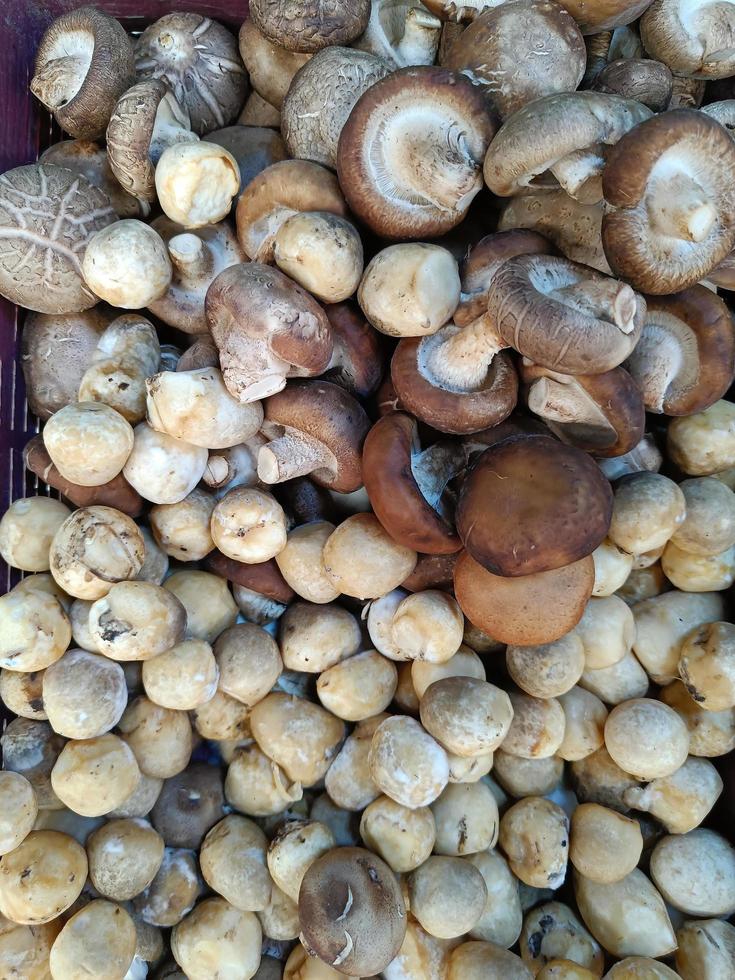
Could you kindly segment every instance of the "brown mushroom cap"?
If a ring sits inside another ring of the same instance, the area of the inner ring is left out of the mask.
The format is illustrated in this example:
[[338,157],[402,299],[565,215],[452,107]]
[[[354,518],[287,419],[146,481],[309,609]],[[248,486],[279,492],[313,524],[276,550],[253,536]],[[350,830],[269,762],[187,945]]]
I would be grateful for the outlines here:
[[99,188],[107,195],[115,211],[120,218],[137,217],[145,213],[145,207],[122,187],[111,169],[106,150],[97,143],[89,140],[63,140],[47,148],[39,158],[39,162],[66,168],[82,174],[90,183]]
[[339,385],[358,398],[366,398],[375,392],[380,383],[383,372],[383,353],[379,333],[372,328],[359,309],[347,302],[326,305],[325,310],[330,324],[333,340],[333,351],[329,366],[324,374],[324,379]]
[[224,381],[233,396],[244,402],[256,400],[276,393],[285,387],[286,377],[291,375],[310,376],[321,374],[327,369],[332,351],[331,333],[325,312],[308,293],[278,270],[255,262],[233,266],[221,273],[210,286],[205,301],[205,311],[212,336],[219,350]]
[[564,8],[575,18],[583,35],[591,35],[629,24],[636,20],[648,5],[649,0],[599,0],[591,2],[587,0],[564,0]]
[[329,45],[347,44],[361,35],[367,26],[370,13],[370,0],[304,0],[252,0],[249,7],[251,18],[260,31],[274,43],[292,51],[307,52],[316,52]]
[[117,217],[106,194],[81,175],[57,166],[33,164],[13,169],[0,176],[0,241],[4,244],[0,262],[0,295],[29,309],[45,313],[74,313],[91,308],[99,299],[87,286],[82,275],[82,257],[89,240],[99,231],[116,221]]
[[645,409],[641,390],[627,371],[620,367],[595,375],[563,375],[524,361],[520,369],[522,381],[527,386],[526,399],[529,409],[542,417],[550,429],[561,441],[601,457],[621,456],[635,448],[643,437],[645,429]]
[[363,450],[363,476],[370,503],[378,519],[387,531],[397,542],[416,551],[432,554],[450,554],[460,549],[461,543],[454,528],[451,511],[444,499],[446,486],[466,465],[467,454],[463,447],[454,443],[438,443],[422,453],[419,446],[417,423],[412,417],[399,411],[382,417],[369,431]]
[[632,351],[640,335],[646,308],[645,301],[628,285],[566,259],[547,256],[528,255],[514,258],[503,264],[491,283],[488,299],[488,317],[503,340],[535,363],[568,374],[602,373],[619,365]]
[[274,559],[254,564],[246,564],[227,557],[215,549],[207,555],[204,561],[204,566],[208,571],[237,585],[243,586],[280,603],[289,603],[294,597],[294,593],[283,577]]
[[276,483],[309,473],[312,481],[342,493],[350,493],[362,486],[361,452],[363,442],[370,426],[368,417],[358,402],[343,387],[323,381],[295,381],[289,383],[284,390],[271,396],[264,404],[263,432],[271,441],[260,449],[258,457],[258,474],[265,483]]
[[205,141],[216,143],[226,149],[236,160],[240,173],[240,190],[237,197],[238,201],[245,189],[255,177],[268,167],[287,158],[288,153],[280,133],[263,126],[247,125],[235,125],[212,131],[204,137]]
[[630,58],[621,58],[607,63],[595,78],[591,87],[593,91],[621,96],[627,99],[634,99],[655,112],[663,111],[668,105],[671,98],[673,87],[673,77],[671,71],[660,62],[648,59]]
[[365,977],[381,972],[398,953],[406,933],[406,911],[399,883],[389,866],[380,858],[365,849],[354,847],[340,847],[332,849],[312,863],[304,875],[299,894],[299,916],[304,944],[308,950],[337,971],[352,976]]
[[653,57],[667,65],[676,75],[712,79],[729,77],[735,73],[735,53],[732,42],[735,32],[735,12],[728,3],[710,3],[703,0],[684,5],[683,0],[655,0],[646,9],[639,26],[641,39],[647,52]]
[[421,592],[427,589],[436,589],[446,592],[451,592],[453,587],[453,575],[458,556],[456,552],[448,555],[420,554],[413,572],[401,583],[401,588],[411,592]]
[[443,68],[425,66],[398,70],[369,88],[356,103],[340,135],[337,159],[338,178],[351,209],[375,232],[388,238],[417,238],[438,236],[460,223],[481,186],[480,166],[496,127],[481,93],[463,77]]
[[713,291],[699,284],[669,296],[652,296],[647,299],[647,314],[639,342],[626,363],[626,367],[642,390],[647,410],[672,416],[690,415],[705,410],[725,395],[735,376],[735,336],[731,314],[727,306]]
[[472,559],[466,551],[457,560],[454,575],[455,596],[462,610],[472,624],[502,643],[518,645],[535,645],[552,642],[569,632],[580,621],[594,584],[594,562],[591,556],[559,569],[532,575],[510,578],[493,575]]
[[591,458],[581,450],[558,443],[548,436],[512,438],[489,448],[478,458],[462,485],[457,508],[457,530],[469,554],[484,567],[498,575],[520,576],[543,572],[570,564],[590,554],[605,539],[610,523],[613,499],[610,485]]
[[204,15],[186,12],[176,12],[165,15],[144,30],[135,44],[135,66],[139,78],[163,79],[179,103],[188,112],[193,130],[200,135],[233,122],[242,107],[247,93],[247,74],[241,61],[236,40],[226,28]]
[[602,220],[602,237],[605,254],[614,272],[626,279],[637,289],[656,294],[669,293],[697,283],[730,252],[735,244],[735,182],[730,178],[735,168],[735,142],[721,125],[703,113],[688,109],[678,109],[660,114],[644,122],[625,135],[610,152],[603,176],[603,191],[609,208]]
[[31,91],[53,115],[62,128],[77,138],[94,139],[102,137],[118,97],[136,80],[132,44],[122,25],[108,14],[91,6],[85,6],[59,16],[44,33],[36,53],[35,73],[30,85]]
[[258,29],[252,19],[247,17],[241,26],[238,39],[240,55],[247,70],[253,90],[268,103],[280,110],[294,75],[311,57],[311,54],[291,51],[279,44],[275,44]]
[[479,15],[450,47],[445,65],[468,76],[482,90],[503,120],[532,100],[557,92],[573,92],[582,80],[586,62],[586,51],[582,35],[572,16],[554,0],[510,0]]

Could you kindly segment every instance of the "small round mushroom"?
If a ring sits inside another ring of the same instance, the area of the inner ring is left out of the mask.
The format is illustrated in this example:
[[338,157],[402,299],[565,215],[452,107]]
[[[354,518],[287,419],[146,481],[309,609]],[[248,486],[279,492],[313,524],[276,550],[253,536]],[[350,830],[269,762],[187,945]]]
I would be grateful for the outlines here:
[[141,696],[130,702],[118,726],[126,744],[131,748],[140,766],[140,771],[146,775],[165,779],[176,775],[185,768],[191,755],[192,745],[192,735],[188,717],[185,712],[166,709]]
[[449,779],[449,767],[446,752],[422,727],[416,720],[405,716],[394,716],[383,721],[373,736],[369,758],[370,772],[379,789],[396,802],[412,809],[428,805],[440,796]]
[[276,131],[280,130],[280,109],[263,99],[256,91],[252,91],[248,97],[242,110],[237,119],[237,124],[248,127],[268,128]]
[[326,521],[317,520],[292,529],[289,533],[286,544],[276,557],[276,563],[286,582],[301,597],[313,603],[328,603],[336,599],[339,594],[325,574],[322,557],[323,549],[328,538],[335,529],[334,525]]
[[435,853],[452,856],[462,856],[484,852],[494,847],[497,841],[499,818],[497,804],[493,793],[485,783],[479,782],[448,785],[431,807],[436,826],[436,842],[434,848]]
[[456,676],[437,680],[429,686],[420,700],[420,718],[425,728],[448,751],[462,757],[472,757],[487,753],[499,748],[506,738],[513,738],[509,732],[513,718],[513,709],[508,694],[489,682],[469,677]]
[[20,773],[31,783],[40,809],[59,809],[62,805],[51,787],[50,772],[64,744],[64,739],[54,733],[49,723],[21,718],[17,718],[9,722],[0,738],[3,754],[4,770]]
[[133,429],[119,412],[105,404],[88,401],[68,405],[56,412],[49,420],[44,429],[44,444],[53,463],[63,478],[81,486],[97,486],[105,484],[112,480],[121,472],[133,449]]
[[621,768],[644,781],[673,774],[686,760],[689,743],[689,735],[685,724],[670,707],[652,699],[637,698],[618,705],[610,712],[605,727],[605,745],[612,758]]
[[503,751],[510,755],[528,759],[546,758],[555,754],[564,737],[565,723],[564,713],[560,702],[555,698],[542,699],[512,691],[508,694],[512,711],[508,732],[502,742]]
[[636,698],[645,697],[649,688],[650,680],[634,653],[630,650],[616,663],[609,667],[596,669],[586,669],[580,679],[579,684],[607,704],[615,706]]
[[300,783],[289,779],[279,765],[266,756],[256,744],[237,748],[228,769],[225,784],[225,792],[227,799],[237,810],[250,816],[273,816],[282,813],[286,808],[302,799],[303,791]]
[[722,780],[714,766],[705,759],[689,757],[679,769],[671,775],[653,780],[642,787],[634,785],[624,790],[623,799],[626,806],[649,813],[657,819],[670,833],[685,834],[699,826],[709,813],[723,790]]
[[253,821],[238,815],[230,814],[212,828],[203,840],[200,855],[200,863],[204,879],[211,888],[236,908],[246,912],[262,911],[269,903],[273,887],[266,862],[267,839],[262,831]]
[[38,813],[38,804],[34,790],[30,782],[22,774],[10,771],[1,771],[0,776],[0,799],[2,806],[0,813],[0,854],[4,856],[18,847],[33,829]]
[[219,671],[210,645],[201,640],[186,640],[176,644],[143,664],[142,676],[145,693],[153,702],[167,708],[179,710],[192,710],[198,708],[212,699],[217,689]]
[[196,856],[192,851],[172,848],[166,848],[160,869],[150,886],[133,900],[133,910],[146,923],[162,928],[167,928],[177,924],[190,912],[201,891],[200,879]]
[[134,428],[133,447],[123,468],[123,474],[128,482],[146,499],[156,504],[171,504],[180,502],[192,491],[204,474],[208,458],[207,449],[194,445],[155,429],[146,422],[142,422]]
[[680,975],[664,964],[649,957],[630,956],[615,963],[605,976],[606,980],[637,980],[641,977],[645,977],[649,980],[681,980]]
[[409,876],[408,887],[411,913],[428,933],[439,938],[449,939],[461,936],[473,929],[483,913],[488,893],[484,879],[478,869],[469,862],[457,857],[445,856],[432,856]]
[[171,949],[176,960],[189,980],[208,980],[215,970],[225,976],[253,977],[257,971],[261,956],[262,931],[257,917],[253,912],[241,911],[221,897],[207,898],[175,925],[171,936]]
[[45,671],[22,673],[0,669],[0,698],[10,712],[21,717],[41,721],[48,720],[43,701],[42,687]]
[[610,539],[630,554],[641,555],[663,547],[675,532],[684,522],[686,514],[686,501],[683,493],[674,482],[660,474],[644,472],[628,475],[616,487],[609,533]]
[[298,902],[301,885],[305,874],[313,862],[334,848],[335,840],[331,831],[326,825],[315,820],[290,820],[282,825],[267,847],[267,868],[274,883],[280,889],[294,902]]
[[557,751],[557,757],[571,762],[586,758],[601,747],[604,743],[604,727],[608,712],[602,701],[594,694],[579,686],[575,686],[571,690],[560,696],[559,701],[565,714],[565,727],[564,738]]
[[76,813],[86,816],[100,816],[110,812],[124,802],[134,790],[140,778],[140,771],[131,748],[118,736],[109,733],[90,739],[66,742],[51,772],[51,784],[59,799]]
[[399,585],[412,571],[416,563],[416,552],[399,544],[390,537],[372,514],[362,513],[349,517],[339,525],[327,540],[322,553],[326,575],[342,593],[364,599],[383,596]]
[[194,569],[185,569],[169,576],[165,581],[164,587],[170,590],[183,604],[187,613],[187,635],[211,643],[228,627],[234,625],[238,612],[238,608],[228,587],[227,581],[216,575]]
[[363,248],[357,229],[343,217],[327,212],[301,212],[293,215],[280,225],[274,239],[274,259],[277,266],[322,302],[335,303],[349,298],[356,291],[363,273]]
[[106,595],[95,602],[89,611],[89,631],[97,649],[110,659],[121,661],[150,659],[168,650],[183,639],[187,623],[186,610],[182,603],[167,589],[149,582],[134,581],[114,583]]
[[118,97],[135,81],[135,68],[132,44],[121,23],[103,11],[87,6],[68,12],[54,20],[41,39],[36,53],[35,72],[30,84],[31,91],[51,113],[62,128],[77,138],[94,139],[102,137]]
[[670,540],[678,548],[691,554],[704,556],[720,554],[735,544],[735,495],[731,489],[717,479],[704,478],[684,480],[679,486],[686,500],[686,516],[684,522],[677,529]]
[[49,569],[49,551],[53,538],[61,525],[71,512],[65,504],[53,498],[42,496],[34,496],[14,500],[0,520],[0,555],[9,566],[29,572],[41,572]]
[[[177,143],[166,148],[161,155],[155,170],[155,185],[160,206],[168,218],[182,225],[187,229],[195,229],[218,222],[229,213],[233,200],[240,188],[240,175],[237,161],[223,146],[207,141],[192,143]],[[160,294],[151,298],[160,299]]]
[[136,949],[136,930],[133,920],[121,906],[114,903],[98,899],[90,902],[68,919],[51,948],[49,964],[52,975],[76,978],[88,975],[104,980],[124,980],[133,963]]
[[595,583],[593,589],[593,596],[605,597],[610,596],[624,586],[629,578],[633,568],[634,557],[618,547],[607,537],[595,550],[592,555],[595,567]]
[[31,832],[20,845],[4,856],[0,866],[0,912],[9,919],[19,924],[38,925],[51,921],[71,906],[79,896],[86,881],[88,864],[84,848],[71,837],[61,832],[40,830]]
[[555,698],[566,693],[574,687],[585,669],[586,650],[580,636],[576,632],[572,632],[553,643],[540,646],[524,647],[509,645],[506,651],[506,665],[511,678],[525,693],[537,698]]
[[222,775],[216,767],[203,763],[194,763],[178,774],[164,782],[149,814],[155,828],[169,846],[198,850],[206,834],[225,814],[225,805]]
[[91,140],[63,140],[50,146],[39,156],[39,162],[63,167],[83,175],[88,181],[106,194],[118,216],[122,218],[138,217],[146,213],[146,206],[125,190],[118,182],[110,165],[106,149],[98,143]]
[[112,305],[126,309],[136,309],[146,306],[163,295],[170,285],[172,273],[171,263],[164,242],[154,229],[135,219],[124,219],[97,232],[88,243],[82,263],[82,270],[87,286],[98,296]]
[[727,47],[724,39],[735,31],[735,22],[728,9],[712,11],[710,3],[697,2],[686,16],[682,16],[682,5],[676,0],[657,0],[646,11],[640,22],[641,39],[647,51],[678,75],[709,79],[728,78],[735,70],[735,58]]
[[337,717],[352,722],[367,719],[385,710],[393,699],[397,685],[397,669],[392,662],[372,649],[346,659],[322,672],[317,682],[317,694],[322,704]]
[[251,623],[244,623],[231,627],[220,635],[214,645],[214,653],[219,673],[219,686],[222,691],[251,708],[265,697],[275,684],[283,669],[283,663],[278,646],[268,633]]
[[735,648],[735,626],[725,622],[715,622],[698,627],[686,636],[680,648],[679,673],[689,693],[702,708],[711,711],[722,711],[735,707],[735,675],[733,671]]
[[522,912],[519,897],[518,881],[510,871],[507,862],[497,850],[493,849],[468,856],[467,860],[479,870],[486,883],[488,895],[483,915],[470,932],[470,936],[474,939],[493,943],[503,948],[509,948],[515,944],[520,934],[522,925]]
[[651,876],[665,899],[674,907],[688,915],[701,916],[730,916],[735,908],[735,851],[723,836],[710,829],[698,828],[686,834],[664,837],[656,845],[651,855]]
[[43,670],[61,658],[71,639],[71,627],[70,622],[61,604],[54,596],[40,590],[12,591],[0,597],[0,667],[6,670],[25,672]]
[[648,59],[627,57],[609,60],[593,80],[591,90],[636,100],[655,112],[660,112],[668,107],[673,91],[673,77],[668,67],[660,62]]
[[[356,812],[362,810],[380,796],[380,791],[370,775],[369,755],[373,734],[388,715],[378,714],[363,721],[358,722],[350,736],[346,739],[325,776],[325,788],[332,803],[344,812]],[[316,814],[312,812],[312,817],[316,819]]]
[[89,862],[90,877],[97,892],[106,898],[119,902],[129,901],[150,885],[159,869],[164,856],[164,841],[145,820],[120,819],[109,821],[90,835],[86,845]]
[[619,881],[637,867],[643,848],[643,840],[640,828],[636,821],[612,810],[593,803],[586,803],[577,807],[571,816],[570,860],[578,872],[591,880],[606,883]]
[[211,515],[217,501],[214,496],[199,488],[195,488],[181,501],[174,504],[155,505],[148,514],[156,543],[165,554],[181,561],[200,561],[215,548],[210,532]]
[[636,625],[634,616],[629,607],[617,595],[596,598],[591,598],[575,631],[582,643],[586,669],[596,670],[611,666],[623,659],[632,650],[636,636]]
[[247,563],[257,563],[266,561],[280,552],[286,543],[286,520],[282,508],[271,494],[252,488],[235,488],[227,493],[217,504],[212,512],[211,529],[213,541],[222,553],[233,559]]
[[688,592],[710,592],[727,589],[735,580],[735,548],[732,547],[721,553],[710,556],[697,556],[678,548],[673,542],[668,542],[661,558],[661,567],[668,580],[676,587]]
[[603,744],[603,746],[581,760],[573,761],[570,767],[571,784],[580,803],[592,802],[609,807],[623,813],[629,812],[629,806],[625,804],[623,799],[625,791],[637,785],[636,780],[624,771],[613,761]]
[[461,943],[450,953],[447,980],[529,980],[533,975],[517,955],[490,942],[473,941]]
[[428,806],[410,809],[385,796],[381,796],[366,807],[360,821],[360,835],[365,844],[376,853],[397,873],[407,873],[419,867],[430,857],[436,838],[435,818]]
[[122,667],[106,658],[83,650],[69,650],[63,657],[44,672],[43,685],[43,703],[50,724],[57,733],[71,739],[86,739],[98,737],[112,730],[121,718],[127,704],[127,688]]
[[679,976],[684,980],[724,980],[732,969],[735,961],[735,927],[719,918],[685,921],[676,934],[678,945],[675,955],[675,963]]
[[494,762],[491,776],[498,786],[512,797],[522,798],[550,793],[559,786],[564,770],[563,761],[555,755],[542,758],[524,759],[505,751],[501,748],[494,755]]
[[735,409],[730,401],[720,400],[703,411],[687,417],[674,419],[667,430],[667,453],[672,462],[688,475],[695,476],[713,475],[735,464],[735,428],[733,424]]
[[735,747],[732,743],[735,736],[735,709],[730,709],[720,712],[711,712],[703,708],[690,696],[682,682],[677,680],[670,683],[663,687],[659,694],[660,699],[675,710],[682,718],[689,729],[690,737],[690,755],[700,757],[715,757],[726,754]]
[[352,614],[335,604],[314,605],[297,601],[290,606],[280,621],[279,638],[281,653],[285,667],[290,670],[318,674],[355,655],[360,648],[361,634],[358,622]]

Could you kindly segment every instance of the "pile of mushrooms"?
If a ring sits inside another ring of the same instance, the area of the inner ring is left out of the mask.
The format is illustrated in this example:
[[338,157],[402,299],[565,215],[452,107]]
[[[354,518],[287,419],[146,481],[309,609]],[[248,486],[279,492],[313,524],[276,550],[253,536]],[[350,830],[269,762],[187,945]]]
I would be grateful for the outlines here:
[[0,557],[20,574],[0,603],[0,696],[9,718],[0,738],[0,976],[33,980],[326,980],[343,976],[390,980],[733,980],[735,966],[735,850],[729,840],[735,736],[735,404],[726,397],[735,376],[735,334],[728,290],[735,288],[735,106],[734,5],[695,0],[463,0],[253,0],[238,37],[205,14],[168,13],[134,38],[108,14],[87,6],[59,16],[41,38],[31,90],[69,138],[0,178],[0,294],[24,307],[23,364],[29,407],[44,426],[25,448],[25,466],[42,484],[38,494],[14,501],[0,520]]

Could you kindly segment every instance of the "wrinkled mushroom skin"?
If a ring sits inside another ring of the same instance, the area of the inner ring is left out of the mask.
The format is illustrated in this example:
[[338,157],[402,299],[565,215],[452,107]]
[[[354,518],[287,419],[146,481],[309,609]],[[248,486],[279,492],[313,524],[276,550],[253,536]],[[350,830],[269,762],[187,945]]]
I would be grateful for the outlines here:
[[82,258],[86,245],[96,233],[116,221],[117,217],[105,193],[81,175],[57,166],[34,164],[11,170],[0,176],[0,240],[3,244],[0,260],[0,295],[29,309],[44,313],[74,313],[89,309],[98,302],[98,298],[87,286],[82,275]]
[[430,6],[415,0],[373,0],[368,24],[365,31],[352,46],[357,49],[369,52],[383,59],[393,68],[398,68],[435,63],[442,30],[441,21],[426,9]]
[[611,149],[603,176],[603,192],[609,208],[601,221],[604,252],[615,274],[627,279],[634,288],[660,296],[694,284],[725,258],[735,244],[735,183],[730,179],[735,167],[735,142],[724,128],[705,114],[693,110],[681,109],[665,112],[646,121],[627,134]]
[[347,44],[362,34],[367,25],[370,12],[370,0],[252,0],[249,6],[251,18],[260,31],[273,42],[289,50],[307,53],[318,51],[327,46]]
[[735,336],[731,314],[727,306],[715,293],[701,285],[695,285],[671,296],[648,296],[646,321],[638,344],[626,363],[628,370],[642,389],[647,411],[670,416],[687,416],[703,411],[724,396],[735,376]]
[[54,116],[59,125],[76,138],[95,139],[102,137],[118,97],[136,80],[132,44],[121,24],[111,16],[89,5],[66,13],[53,22],[42,38],[36,54],[35,74],[30,84],[31,91]]
[[193,130],[200,135],[233,122],[242,107],[247,93],[247,75],[241,60],[235,38],[220,24],[200,14],[179,12],[167,14],[146,29],[137,40],[135,48],[135,66],[139,78],[161,79],[170,89],[181,106],[188,112]]
[[137,217],[146,212],[144,206],[123,188],[112,171],[105,148],[91,140],[64,140],[52,145],[39,156],[39,162],[63,167],[82,174],[90,183],[99,188],[108,196],[115,211],[120,218]]
[[668,66],[676,75],[708,79],[727,78],[735,72],[735,11],[729,3],[720,3],[709,0],[697,0],[687,3],[682,0],[655,0],[647,9],[640,23],[641,40],[650,55]]
[[481,92],[459,74],[443,68],[425,66],[398,70],[375,84],[357,101],[340,135],[337,157],[337,171],[342,189],[352,210],[376,233],[386,238],[422,238],[439,236],[459,224],[482,185],[480,167],[496,126]]
[[640,102],[654,112],[663,111],[668,105],[673,91],[673,77],[669,68],[657,61],[645,59],[624,58],[609,62],[599,73],[594,80],[591,87],[593,91],[617,95]]

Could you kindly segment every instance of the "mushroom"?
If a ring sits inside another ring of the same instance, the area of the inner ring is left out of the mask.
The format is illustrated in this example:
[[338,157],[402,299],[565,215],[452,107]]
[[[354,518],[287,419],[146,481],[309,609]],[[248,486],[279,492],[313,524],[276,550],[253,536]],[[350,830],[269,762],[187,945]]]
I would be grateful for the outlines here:
[[735,338],[729,309],[715,293],[701,285],[695,285],[674,295],[650,297],[647,301],[647,314],[638,344],[625,364],[642,391],[647,411],[673,416],[688,416],[708,408],[725,394],[735,377]]
[[242,110],[237,119],[237,124],[249,127],[269,128],[280,130],[280,110],[262,98],[257,92],[253,91],[248,97]]
[[391,73],[391,66],[380,58],[366,52],[337,46],[330,46],[318,52],[296,73],[284,98],[281,111],[281,127],[284,140],[291,156],[302,159],[307,159],[334,169],[337,164],[337,151],[340,134],[356,102],[373,84]]
[[396,587],[412,572],[417,560],[416,552],[394,541],[381,525],[373,514],[359,513],[349,517],[339,525],[326,541],[323,552],[323,563],[326,576],[340,592],[361,599],[376,598],[385,595]]
[[631,353],[639,338],[646,311],[645,300],[627,284],[565,259],[548,256],[522,255],[506,261],[492,280],[488,297],[488,315],[503,342],[538,364],[566,374],[598,374],[616,367]]
[[327,369],[332,352],[332,343],[328,320],[322,309],[308,293],[278,270],[255,262],[232,266],[218,275],[208,290],[205,303],[205,310],[212,337],[219,350],[223,376],[228,389],[240,401],[245,403],[274,395],[285,387],[287,377],[296,375],[308,377],[320,374]]
[[218,351],[212,340],[211,335],[207,333],[193,335],[193,342],[175,363],[170,366],[167,370],[186,371],[195,370],[205,367],[219,367],[219,356]]
[[67,506],[54,498],[39,495],[15,499],[0,520],[0,556],[9,565],[27,572],[40,572],[47,571],[49,567],[49,549],[54,536],[59,527],[71,512]]
[[329,365],[323,375],[324,379],[339,385],[358,398],[366,398],[373,394],[379,386],[383,371],[383,353],[380,338],[357,308],[348,303],[328,304],[325,309],[330,325],[333,341],[333,351]]
[[457,508],[457,530],[470,556],[493,574],[508,576],[526,576],[567,566],[591,554],[606,536],[610,523],[613,499],[609,484],[589,456],[575,448],[562,445],[544,435],[509,439],[485,450],[463,482]]
[[468,861],[458,857],[433,855],[408,877],[408,894],[411,913],[429,934],[441,939],[457,938],[471,931],[481,918],[487,901],[488,891],[484,879],[478,869]]
[[452,494],[447,491],[447,484],[462,472],[467,462],[466,448],[459,443],[439,442],[421,451],[417,423],[409,414],[395,412],[383,417],[372,427],[365,441],[363,452],[363,478],[373,511],[394,540],[417,551],[430,554],[450,554],[459,550],[461,543],[453,525]]
[[170,504],[177,503],[185,498],[202,478],[206,467],[208,455],[207,450],[175,438],[143,422],[135,427],[133,447],[123,469],[124,478],[147,500],[156,504]]
[[219,501],[212,512],[211,523],[212,539],[219,550],[228,557],[249,564],[257,564],[271,559],[282,550],[286,543],[286,520],[282,509],[272,495],[254,488],[239,487],[231,490]]
[[432,5],[413,0],[373,0],[368,24],[363,34],[352,44],[353,48],[369,52],[383,59],[393,68],[400,68],[419,65],[431,65],[435,63],[442,29],[441,21],[426,9]]
[[506,980],[529,980],[532,975],[519,956],[491,942],[469,941],[456,946],[449,954],[447,980],[484,980],[491,977]]
[[735,962],[735,928],[729,923],[720,919],[696,919],[685,922],[677,931],[678,947],[675,954],[675,963],[679,976],[685,980],[696,980],[701,977],[710,980],[723,980],[732,969]]
[[155,230],[137,219],[123,219],[99,231],[88,241],[82,264],[82,272],[87,286],[98,296],[115,306],[125,309],[140,309],[164,295],[171,283],[172,267],[164,242]]
[[735,132],[735,99],[729,98],[724,100],[710,103],[702,107],[701,111],[715,119],[718,122],[733,135]]
[[447,66],[464,74],[476,85],[504,120],[527,103],[542,96],[560,92],[573,92],[582,80],[586,61],[586,51],[582,34],[569,12],[553,0],[512,0],[512,6],[501,4],[483,12],[468,26],[451,46],[446,59]]
[[[558,980],[559,975],[566,980],[589,980],[593,977],[599,977],[604,967],[605,956],[600,946],[579,920],[570,907],[560,902],[551,901],[535,907],[526,914],[520,939],[520,952],[525,965],[542,980]],[[572,972],[546,972],[558,961],[569,965]],[[646,980],[655,980],[649,976]]]
[[694,110],[679,109],[660,114],[638,125],[623,137],[610,152],[603,176],[603,190],[608,207],[602,221],[603,250],[614,272],[628,280],[637,289],[658,295],[682,289],[699,281],[731,251],[735,242],[735,188],[722,177],[735,167],[735,143],[726,130],[712,118]]
[[640,27],[641,40],[650,55],[665,64],[677,75],[709,79],[727,78],[735,72],[735,56],[731,49],[735,28],[735,18],[727,5],[721,7],[706,0],[698,0],[684,10],[681,0],[654,0],[641,18]]
[[206,141],[178,143],[167,147],[162,153],[155,170],[155,186],[161,208],[170,219],[183,225],[188,229],[216,223],[227,215],[240,188],[240,176],[237,161],[226,149],[218,144]]
[[671,71],[662,62],[640,58],[623,58],[607,63],[595,78],[591,86],[592,91],[621,96],[627,100],[634,99],[655,112],[660,112],[667,108],[671,98],[673,87],[673,79]]
[[175,925],[171,935],[171,949],[177,963],[181,966],[185,976],[197,980],[203,980],[211,969],[213,958],[216,958],[217,968],[220,972],[253,977],[257,971],[261,959],[262,931],[258,918],[253,912],[242,911],[217,895],[200,902],[196,908]]
[[39,158],[39,162],[69,169],[81,174],[92,184],[105,193],[120,218],[139,217],[147,212],[140,202],[119,184],[110,166],[106,150],[97,143],[89,140],[62,140],[46,149]]
[[633,450],[643,437],[645,428],[645,408],[641,391],[629,373],[621,367],[599,374],[573,376],[558,373],[531,363],[524,359],[520,371],[522,380],[526,388],[526,402],[530,410],[541,417],[553,433],[563,442],[601,457],[618,457]]
[[204,141],[217,143],[231,153],[237,162],[240,173],[241,181],[237,201],[252,180],[266,168],[287,158],[288,154],[284,143],[279,133],[263,126],[246,125],[234,125],[213,131],[204,137]]
[[613,145],[629,130],[651,116],[651,112],[639,102],[610,95],[583,91],[557,93],[535,100],[519,109],[503,124],[490,145],[484,164],[484,179],[491,191],[500,196],[512,196],[530,188],[560,185],[572,197],[584,204],[595,204],[602,199],[601,176],[605,165],[606,147]]
[[13,169],[0,176],[0,240],[6,244],[0,261],[0,295],[29,309],[51,314],[77,313],[96,305],[97,298],[84,280],[81,256],[90,241],[98,232],[116,221],[116,215],[106,194],[81,175],[57,166],[34,164]]
[[52,461],[63,478],[82,486],[97,486],[108,483],[120,473],[132,450],[133,444],[132,427],[119,413],[105,404],[94,402],[81,402],[68,405],[61,409],[48,420],[43,435],[45,447]]
[[363,246],[358,231],[348,220],[328,212],[295,213],[280,226],[274,240],[274,261],[278,267],[322,302],[335,303],[350,297],[358,287],[363,271]]
[[297,71],[310,60],[312,54],[289,50],[280,44],[275,44],[258,29],[252,19],[247,17],[240,28],[238,41],[240,54],[248,73],[251,86],[258,95],[269,104],[280,110],[292,80]]
[[144,30],[135,44],[135,66],[139,79],[161,79],[168,87],[182,108],[188,112],[193,130],[200,135],[232,122],[242,107],[247,92],[247,75],[241,61],[235,38],[220,24],[201,14],[185,12],[178,12],[165,15]]
[[367,25],[370,12],[370,0],[331,0],[325,9],[318,0],[253,0],[249,12],[255,26],[272,42],[292,51],[307,53],[316,52],[327,46],[347,44],[362,34]]
[[470,23],[479,15],[496,4],[491,0],[462,0],[458,3],[454,0],[425,0],[424,6],[444,22],[460,25]]
[[[40,830],[31,832],[13,851],[3,857],[3,873],[0,882],[0,912],[12,922],[31,925],[36,929],[44,923],[50,922],[73,905],[81,893],[86,879],[88,867],[87,857],[83,847],[69,835],[57,831]],[[48,972],[48,962],[39,966]]]
[[703,411],[687,417],[674,419],[667,432],[667,451],[672,462],[688,475],[695,476],[715,475],[735,465],[735,449],[733,420],[735,416],[735,407],[731,402],[721,399]]
[[712,270],[708,274],[707,281],[718,288],[729,290],[735,289],[735,253],[731,252]]
[[482,94],[465,79],[444,68],[426,66],[402,69],[377,82],[357,101],[340,135],[336,168],[349,207],[376,233],[389,239],[436,237],[459,225],[482,185],[480,166],[496,128]]
[[211,573],[232,582],[234,595],[239,607],[250,621],[260,623],[279,618],[294,597],[294,591],[285,580],[274,560],[249,565],[228,557],[217,551],[213,551],[206,557],[205,566]]
[[106,13],[89,5],[66,13],[56,19],[44,33],[36,53],[35,72],[30,84],[31,91],[54,116],[59,126],[76,138],[95,139],[102,137],[118,97],[135,81],[135,69],[132,44],[122,25]]

